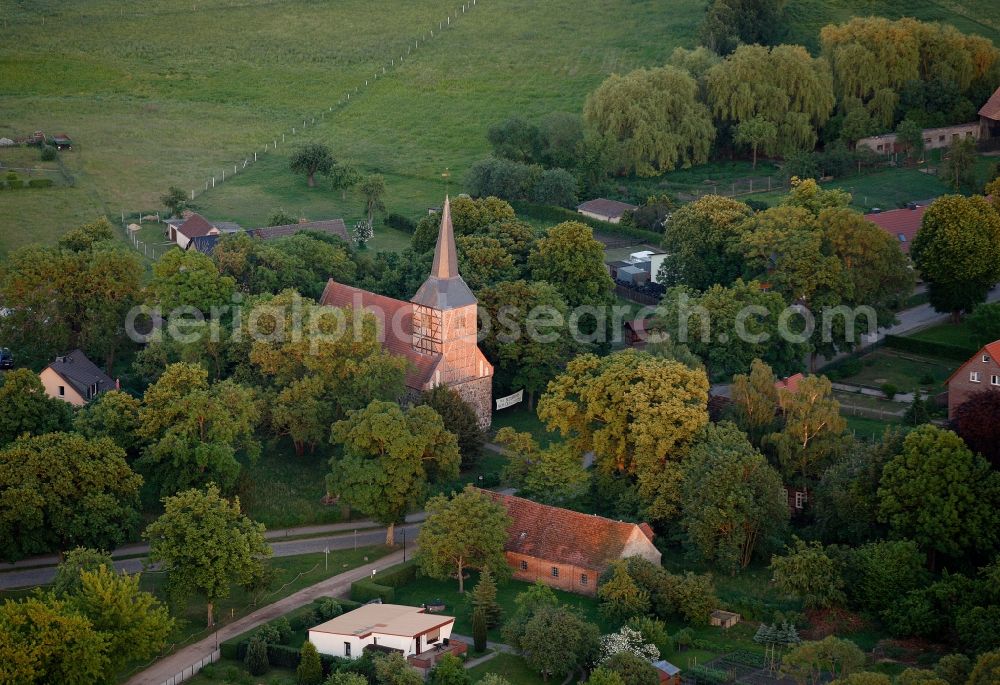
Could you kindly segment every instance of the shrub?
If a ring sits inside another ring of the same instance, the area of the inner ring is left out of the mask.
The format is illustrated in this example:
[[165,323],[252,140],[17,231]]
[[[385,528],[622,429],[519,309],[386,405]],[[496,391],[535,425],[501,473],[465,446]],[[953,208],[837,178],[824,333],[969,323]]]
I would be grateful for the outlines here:
[[281,638],[281,634],[277,626],[270,624],[264,624],[257,629],[251,640],[258,638],[262,640],[266,643],[274,644],[278,644],[282,642]]
[[844,360],[838,367],[842,378],[847,378],[858,374],[862,372],[864,366],[860,359],[853,357]]
[[344,612],[341,605],[336,599],[328,597],[320,600],[316,613],[321,621],[327,621],[340,615]]
[[312,643],[307,641],[303,646],[301,652],[301,659],[296,671],[296,682],[300,685],[320,685],[323,679],[323,670],[317,649]]
[[32,179],[28,181],[28,186],[31,188],[45,188],[53,186],[53,181],[48,178],[39,178],[37,179]]
[[397,213],[390,213],[384,218],[384,223],[388,226],[404,232],[412,234],[416,228],[416,222],[405,216]]
[[475,652],[484,652],[487,646],[487,622],[486,613],[483,608],[477,608],[473,611],[472,620],[472,627],[474,646]]
[[245,656],[247,645],[247,640],[242,638],[234,638],[229,640],[225,641],[220,644],[220,653],[223,658],[235,661],[242,661]]
[[351,590],[351,599],[364,603],[376,599],[380,599],[384,603],[391,603],[394,598],[394,588],[376,583],[369,580],[363,580],[352,583]]
[[951,360],[964,362],[977,351],[976,348],[947,344],[891,335],[886,335],[885,340],[885,346],[898,350],[920,354],[943,357]]
[[43,161],[52,161],[56,159],[57,155],[57,150],[54,146],[43,144],[40,149],[40,159]]
[[935,385],[936,381],[933,375],[928,373],[921,376],[919,380],[919,385]]
[[301,653],[299,649],[284,645],[267,644],[269,662],[271,665],[291,669],[297,668],[301,660]]
[[730,681],[729,674],[725,671],[700,665],[695,665],[686,669],[686,675],[695,677],[698,682],[705,682],[711,685],[722,685]]
[[318,624],[320,621],[316,612],[314,609],[309,609],[293,617],[290,622],[290,627],[294,630],[302,630],[310,628]]
[[11,178],[8,176],[6,183],[7,187],[12,190],[24,188],[24,182],[17,178]]
[[278,632],[278,642],[281,644],[287,644],[290,640],[293,632],[289,621],[286,617],[283,616],[271,623]]
[[891,383],[883,383],[880,389],[887,399],[892,400],[898,392],[897,386]]
[[262,675],[269,670],[269,665],[267,643],[259,634],[250,640],[245,658],[245,664],[250,674],[256,676]]

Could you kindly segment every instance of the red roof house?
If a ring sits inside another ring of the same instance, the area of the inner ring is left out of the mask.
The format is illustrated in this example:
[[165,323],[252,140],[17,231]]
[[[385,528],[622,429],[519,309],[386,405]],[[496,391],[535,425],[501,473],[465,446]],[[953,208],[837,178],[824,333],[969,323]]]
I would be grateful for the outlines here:
[[922,224],[922,220],[927,207],[915,205],[913,207],[866,214],[865,218],[880,227],[898,241],[901,249],[905,254],[909,254],[911,244],[915,238]]
[[954,417],[955,410],[975,393],[987,389],[1000,392],[1000,339],[986,345],[962,365],[947,379],[946,383],[948,390],[948,413],[949,419]]
[[804,375],[801,373],[797,373],[782,380],[778,380],[775,384],[775,388],[779,390],[784,389],[792,393],[797,392],[799,383],[804,379]]
[[519,497],[487,491],[480,491],[504,505],[512,521],[504,549],[515,578],[531,582],[540,582],[558,589],[588,595],[596,594],[598,578],[614,561],[632,556],[640,556],[659,566],[661,554],[652,541],[655,533],[647,523],[638,524],[618,521],[543,504]]

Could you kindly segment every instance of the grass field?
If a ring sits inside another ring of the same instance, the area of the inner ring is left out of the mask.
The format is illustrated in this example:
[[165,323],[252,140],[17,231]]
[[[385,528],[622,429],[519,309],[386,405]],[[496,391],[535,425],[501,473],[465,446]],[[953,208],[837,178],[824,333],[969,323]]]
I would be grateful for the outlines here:
[[[477,683],[490,673],[501,676],[511,683],[515,683],[519,685],[540,685],[545,682],[538,674],[531,670],[520,656],[505,653],[501,653],[488,661],[473,668],[469,669],[469,675],[473,683]],[[576,682],[574,679],[569,682]]]
[[971,354],[976,352],[985,344],[992,341],[982,339],[970,329],[965,320],[957,324],[945,323],[922,330],[908,336],[914,339],[945,344],[968,349]]
[[[901,393],[911,392],[919,386],[925,393],[936,393],[943,390],[943,383],[959,364],[953,361],[885,348],[881,348],[861,358],[863,368],[858,373],[843,379],[843,382],[879,388],[886,383],[894,384]],[[924,382],[931,378],[934,382]]]

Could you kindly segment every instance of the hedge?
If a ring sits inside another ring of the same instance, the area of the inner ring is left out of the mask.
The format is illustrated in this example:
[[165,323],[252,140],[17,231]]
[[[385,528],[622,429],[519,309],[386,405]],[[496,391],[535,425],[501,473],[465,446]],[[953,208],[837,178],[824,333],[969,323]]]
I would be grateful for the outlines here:
[[39,178],[37,179],[32,179],[28,181],[28,186],[32,188],[45,188],[53,186],[53,181],[48,178]]
[[351,588],[351,599],[364,603],[378,598],[384,603],[391,603],[394,599],[394,589],[412,582],[416,577],[416,564],[413,560],[390,567],[376,574],[372,577],[353,582]]
[[957,361],[965,361],[977,352],[979,348],[967,348],[960,346],[892,335],[886,335],[885,340],[885,346],[907,352],[941,357]]
[[519,217],[528,216],[541,221],[551,221],[557,223],[568,221],[575,221],[589,225],[600,233],[619,235],[635,238],[659,244],[663,237],[660,233],[632,227],[627,227],[587,217],[575,211],[561,207],[540,205],[523,202],[510,202]]
[[11,190],[23,188],[24,184],[23,180],[17,179],[8,179],[6,182],[6,186]]
[[417,224],[413,220],[403,215],[396,213],[389,213],[384,220],[385,225],[410,234],[414,234]]

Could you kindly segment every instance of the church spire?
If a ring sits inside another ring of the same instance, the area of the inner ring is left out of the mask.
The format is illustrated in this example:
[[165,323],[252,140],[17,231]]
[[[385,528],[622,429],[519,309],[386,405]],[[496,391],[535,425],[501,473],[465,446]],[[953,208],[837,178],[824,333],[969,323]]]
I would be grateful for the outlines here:
[[446,196],[432,265],[431,276],[443,280],[458,276],[457,258],[453,225],[451,220],[450,199]]
[[455,240],[451,217],[450,200],[446,197],[442,213],[440,227],[430,275],[410,301],[416,304],[442,310],[476,304],[476,299],[459,273]]

